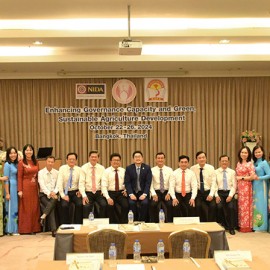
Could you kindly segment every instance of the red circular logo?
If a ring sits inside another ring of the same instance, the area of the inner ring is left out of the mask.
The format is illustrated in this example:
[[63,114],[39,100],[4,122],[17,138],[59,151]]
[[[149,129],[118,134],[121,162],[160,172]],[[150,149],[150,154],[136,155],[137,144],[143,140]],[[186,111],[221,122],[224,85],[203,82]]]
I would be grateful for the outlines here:
[[136,86],[130,80],[122,79],[123,80],[118,80],[113,86],[112,91],[112,95],[115,100],[119,103],[123,104],[127,104],[133,101],[136,96],[137,90],[136,91]]

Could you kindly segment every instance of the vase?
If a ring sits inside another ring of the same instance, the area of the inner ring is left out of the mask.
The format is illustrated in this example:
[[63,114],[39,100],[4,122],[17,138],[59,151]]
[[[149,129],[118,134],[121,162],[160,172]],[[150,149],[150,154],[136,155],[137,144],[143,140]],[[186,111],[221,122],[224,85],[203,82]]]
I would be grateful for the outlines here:
[[249,148],[251,151],[252,152],[254,147],[257,145],[257,142],[246,142],[244,145],[248,147],[249,147]]

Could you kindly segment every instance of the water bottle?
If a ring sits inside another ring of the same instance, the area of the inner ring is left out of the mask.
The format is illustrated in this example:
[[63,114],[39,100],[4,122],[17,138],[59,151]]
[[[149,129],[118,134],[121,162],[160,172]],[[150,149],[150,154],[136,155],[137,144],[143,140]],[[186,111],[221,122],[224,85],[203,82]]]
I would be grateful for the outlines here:
[[190,245],[189,240],[186,239],[184,242],[183,247],[183,258],[190,258]]
[[140,262],[141,260],[141,246],[139,242],[139,240],[135,240],[133,247],[133,258],[135,262]]
[[109,260],[110,260],[109,264],[111,267],[115,267],[116,265],[117,250],[115,244],[116,243],[111,243],[110,247],[109,248]]
[[164,209],[160,209],[159,214],[159,222],[160,224],[164,224],[165,220],[165,214],[163,210]]
[[129,210],[128,215],[128,222],[129,224],[133,224],[134,220],[134,215],[132,211],[133,210]]
[[89,219],[90,223],[94,221],[94,216],[93,212],[90,212],[89,217]]
[[162,239],[161,238],[158,242],[157,247],[157,258],[158,262],[161,262],[165,260],[164,254],[165,252],[165,247],[164,243]]
[[93,212],[90,212],[89,217],[88,215],[89,223],[89,228],[92,228],[93,226],[94,216]]

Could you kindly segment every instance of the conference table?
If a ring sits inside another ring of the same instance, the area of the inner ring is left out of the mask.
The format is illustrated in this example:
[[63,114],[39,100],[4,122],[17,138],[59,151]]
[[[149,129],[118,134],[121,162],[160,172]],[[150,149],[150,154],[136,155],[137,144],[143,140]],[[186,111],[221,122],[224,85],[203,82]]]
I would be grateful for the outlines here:
[[[165,246],[165,252],[168,252],[168,238],[170,234],[175,231],[194,228],[206,231],[210,235],[211,239],[210,251],[209,252],[209,257],[213,257],[214,250],[229,250],[229,248],[224,228],[217,223],[213,222],[204,222],[206,223],[190,224],[181,224],[181,225],[170,223],[166,223],[161,225],[159,230],[147,231],[126,231],[127,235],[127,254],[133,254],[133,244],[136,239],[140,240],[141,246],[142,254],[156,254],[156,246],[159,239],[163,239]],[[92,231],[97,230],[97,227],[81,226],[79,230],[63,230],[59,228],[56,234],[54,252],[54,260],[66,260],[66,253],[83,253],[87,252],[86,239],[88,233]]]
[[[178,269],[191,270],[196,270],[200,269],[205,270],[219,270],[219,267],[213,259],[196,259],[196,262],[200,265],[199,269],[191,259],[165,259],[164,262],[144,264],[146,270],[150,270],[154,269],[159,270]],[[36,268],[38,270],[46,270],[51,269],[64,270],[68,270],[69,268],[65,261],[38,261]],[[258,258],[254,257],[253,258],[252,262],[246,262],[251,268],[253,270],[268,270],[269,266],[262,262]],[[102,270],[116,270],[118,266],[114,266],[109,265],[109,261],[105,259]],[[125,264],[131,265],[136,263],[132,260],[117,260],[115,265]]]

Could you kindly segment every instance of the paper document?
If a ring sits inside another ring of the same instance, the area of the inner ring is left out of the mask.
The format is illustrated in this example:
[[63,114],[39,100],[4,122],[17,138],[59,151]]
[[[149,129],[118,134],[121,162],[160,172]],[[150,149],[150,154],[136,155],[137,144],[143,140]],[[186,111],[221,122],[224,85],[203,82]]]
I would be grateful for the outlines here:
[[144,264],[117,264],[117,270],[128,270],[126,269],[131,270],[145,270],[145,268]]

